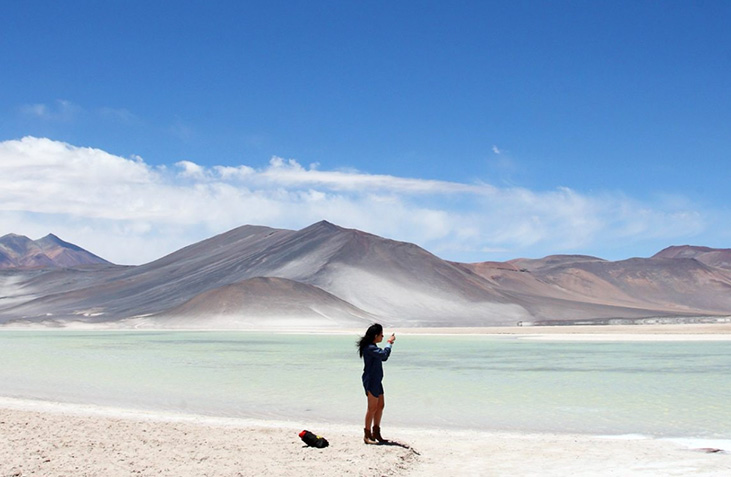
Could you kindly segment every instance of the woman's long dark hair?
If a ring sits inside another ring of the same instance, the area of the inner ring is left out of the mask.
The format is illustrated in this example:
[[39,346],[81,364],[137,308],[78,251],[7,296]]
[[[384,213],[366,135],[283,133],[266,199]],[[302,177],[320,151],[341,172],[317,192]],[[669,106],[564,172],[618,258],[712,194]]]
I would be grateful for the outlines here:
[[358,340],[356,344],[359,354],[362,359],[363,353],[366,347],[373,343],[375,339],[379,334],[383,333],[383,329],[382,325],[378,324],[372,324],[367,330],[365,335]]

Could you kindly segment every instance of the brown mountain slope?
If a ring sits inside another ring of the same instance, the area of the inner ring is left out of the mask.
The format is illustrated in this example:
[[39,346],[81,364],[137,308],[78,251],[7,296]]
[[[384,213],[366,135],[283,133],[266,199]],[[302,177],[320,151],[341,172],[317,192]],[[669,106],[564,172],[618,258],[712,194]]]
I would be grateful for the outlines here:
[[176,326],[230,328],[248,327],[252,328],[281,326],[303,328],[323,328],[363,327],[374,321],[374,317],[364,312],[316,287],[281,278],[269,278],[257,277],[204,292],[182,304],[148,320],[148,326],[165,326],[172,322]]
[[715,249],[707,247],[692,246],[687,245],[683,246],[671,246],[657,253],[651,258],[691,258],[710,266],[724,269],[731,270],[731,249]]
[[83,265],[100,264],[110,264],[107,261],[77,246],[64,241],[52,234],[34,241],[25,236],[13,234],[8,234],[0,238],[0,269],[28,269],[74,267]]
[[274,272],[275,275],[290,276],[317,286],[371,313],[402,324],[450,326],[454,322],[474,325],[504,324],[513,323],[527,317],[526,311],[512,303],[484,279],[438,257],[415,245],[386,239],[357,230],[341,228],[326,222],[320,222],[299,232],[296,238],[302,248],[319,251],[307,255],[311,264],[312,257],[318,257],[317,266],[306,268],[308,273],[303,273],[303,264],[300,260],[291,262]]
[[[615,262],[582,256],[554,256],[536,260],[512,260],[503,264],[497,263],[473,264],[465,265],[469,269],[494,282],[507,294],[511,295],[538,319],[637,317],[700,315],[723,315],[731,313],[731,275],[727,270],[709,266],[691,258],[660,258],[656,256],[649,259],[638,258]],[[713,254],[709,248],[702,253]]]
[[136,316],[158,314],[178,306],[204,292],[256,277],[277,277],[315,286],[388,323],[398,323],[406,326],[511,324],[529,317],[526,311],[503,296],[482,278],[435,256],[414,245],[390,240],[355,230],[345,229],[326,222],[320,222],[299,231],[280,230],[263,227],[244,226],[185,248],[149,264],[108,271],[87,287],[67,287],[65,291],[53,290],[48,286],[46,274],[33,277],[25,286],[36,298],[0,311],[0,317],[30,320],[45,320],[49,313],[58,319],[84,319],[90,321],[112,321]]
[[[0,270],[0,322],[36,322],[62,324],[76,319],[90,323],[130,321],[142,326],[155,320],[163,326],[228,327],[233,321],[249,327],[255,321],[274,324],[279,318],[299,316],[300,323],[360,323],[370,319],[392,326],[475,326],[510,325],[522,321],[559,321],[668,316],[731,315],[731,271],[724,267],[727,250],[698,247],[672,247],[651,258],[610,262],[593,256],[557,255],[536,260],[518,259],[503,263],[460,264],[444,261],[416,245],[387,239],[322,221],[297,231],[255,226],[243,226],[189,246],[153,262],[135,267],[102,266],[77,268]],[[15,237],[6,248],[14,253],[27,242]]]

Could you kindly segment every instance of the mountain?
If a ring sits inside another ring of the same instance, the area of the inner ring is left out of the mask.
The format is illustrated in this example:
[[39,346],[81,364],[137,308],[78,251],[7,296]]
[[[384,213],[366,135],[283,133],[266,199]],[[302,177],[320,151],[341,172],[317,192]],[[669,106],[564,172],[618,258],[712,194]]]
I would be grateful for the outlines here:
[[[113,266],[0,269],[0,323],[37,323],[61,327],[73,321],[107,326],[217,328],[295,327],[300,328],[359,328],[375,320],[390,326],[485,326],[533,323],[609,322],[613,320],[643,320],[659,317],[731,316],[731,270],[724,265],[724,250],[696,247],[686,250],[667,249],[651,258],[612,262],[591,256],[557,255],[535,260],[523,259],[467,264],[444,261],[414,244],[400,242],[322,221],[298,231],[246,225],[191,245],[152,262],[134,267]],[[7,240],[7,250],[28,249],[27,240],[14,236]]]
[[[340,312],[321,313],[321,319],[337,315],[342,323],[365,317],[406,326],[512,324],[530,317],[522,307],[511,302],[482,278],[443,260],[412,244],[394,241],[351,229],[345,229],[324,221],[298,231],[276,229],[247,225],[189,246],[151,263],[136,267],[116,268],[97,271],[91,284],[84,276],[88,273],[77,272],[74,278],[62,283],[53,276],[46,274],[30,277],[25,281],[25,290],[33,290],[28,299],[4,310],[0,307],[0,315],[28,321],[80,319],[91,322],[104,322],[136,317],[159,322],[164,316],[187,320],[192,315],[200,315],[201,306],[193,308],[181,306],[191,300],[211,302],[216,295],[207,292],[255,278],[280,278],[317,288],[341,300],[335,305]],[[244,306],[224,311],[233,325],[247,312]],[[274,306],[280,315],[294,314],[285,297]],[[85,286],[76,286],[83,281]]]
[[688,258],[697,260],[709,266],[727,269],[731,270],[731,249],[715,249],[706,247],[692,246],[686,245],[684,246],[671,246],[657,253],[651,258]]
[[[552,256],[536,260],[517,259],[501,264],[490,263],[462,265],[485,278],[489,279],[527,309],[536,321],[630,319],[658,317],[713,315],[731,315],[731,273],[726,268],[709,265],[694,258],[687,258],[683,255],[667,258],[669,254],[658,254],[650,258],[636,258],[614,262],[586,256]],[[713,249],[707,249],[703,252],[707,258],[718,255]]]
[[156,327],[165,328],[171,324],[175,327],[197,328],[220,327],[228,328],[234,325],[248,327],[264,326],[284,328],[331,327],[335,328],[346,326],[361,328],[366,327],[377,318],[316,287],[287,279],[258,277],[217,288],[199,294],[182,304],[158,316],[147,317],[146,321]]
[[65,242],[54,235],[50,234],[38,240],[32,240],[25,236],[13,234],[8,234],[0,238],[0,269],[21,269],[54,268],[74,267],[82,265],[103,264],[110,264],[107,261],[75,245]]

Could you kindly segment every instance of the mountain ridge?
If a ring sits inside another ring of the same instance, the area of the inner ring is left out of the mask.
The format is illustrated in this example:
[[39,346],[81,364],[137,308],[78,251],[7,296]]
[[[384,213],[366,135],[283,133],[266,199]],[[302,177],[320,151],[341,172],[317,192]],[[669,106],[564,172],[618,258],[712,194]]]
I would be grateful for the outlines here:
[[0,269],[25,269],[74,267],[84,265],[109,264],[111,263],[73,244],[64,241],[53,234],[49,234],[39,240],[32,240],[25,236],[10,233],[0,237]]
[[651,258],[691,258],[712,266],[731,270],[731,249],[716,249],[708,247],[698,246],[684,245],[682,246],[669,246],[656,254]]
[[[651,257],[612,261],[585,255],[553,255],[538,259],[516,259],[505,262],[462,263],[445,261],[413,243],[402,242],[321,221],[297,231],[252,225],[241,226],[185,247],[152,262],[137,266],[117,266],[105,261],[92,265],[5,268],[0,275],[0,324],[40,324],[57,327],[76,322],[92,325],[151,327],[275,327],[285,323],[310,327],[350,327],[376,320],[392,326],[499,326],[520,323],[566,323],[574,321],[640,320],[659,317],[731,316],[731,270],[725,266],[729,249],[688,246],[668,247]],[[59,255],[87,252],[51,234],[37,241],[10,234],[0,238],[4,250],[51,249]]]

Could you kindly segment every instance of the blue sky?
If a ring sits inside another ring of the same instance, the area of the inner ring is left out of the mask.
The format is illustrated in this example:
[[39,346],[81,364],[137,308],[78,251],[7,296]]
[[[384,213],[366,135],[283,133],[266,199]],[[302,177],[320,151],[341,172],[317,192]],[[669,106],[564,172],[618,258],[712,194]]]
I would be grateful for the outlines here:
[[726,248],[731,246],[729,169],[731,145],[731,3],[720,1],[313,2],[254,2],[30,1],[4,3],[0,24],[0,234],[15,232],[36,238],[51,232],[118,263],[141,263],[230,228],[248,223],[297,229],[321,219],[418,244],[444,258],[463,261],[501,260],[576,252],[612,259],[651,255],[668,245],[688,243]]

